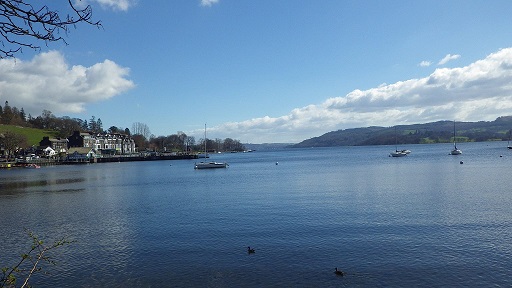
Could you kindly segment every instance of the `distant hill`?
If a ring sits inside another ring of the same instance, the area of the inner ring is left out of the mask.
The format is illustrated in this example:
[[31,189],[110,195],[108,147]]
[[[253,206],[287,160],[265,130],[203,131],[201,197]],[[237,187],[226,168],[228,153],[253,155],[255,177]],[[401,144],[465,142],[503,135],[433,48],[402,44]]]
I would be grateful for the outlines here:
[[274,150],[286,148],[291,147],[289,146],[294,144],[290,143],[270,143],[256,144],[246,143],[244,145],[247,150],[260,151]]
[[[391,127],[384,127],[370,126],[372,127],[347,129],[329,132],[320,136],[305,140],[299,143],[288,146],[293,148],[310,147],[354,146],[373,145],[390,145],[395,144],[395,126]],[[512,128],[512,116],[502,116],[493,121],[465,122],[456,122],[456,138],[457,142],[471,142],[496,141],[508,140],[510,131]],[[453,142],[453,121],[440,121],[422,124],[402,125],[396,125],[396,136],[398,144],[444,143]]]

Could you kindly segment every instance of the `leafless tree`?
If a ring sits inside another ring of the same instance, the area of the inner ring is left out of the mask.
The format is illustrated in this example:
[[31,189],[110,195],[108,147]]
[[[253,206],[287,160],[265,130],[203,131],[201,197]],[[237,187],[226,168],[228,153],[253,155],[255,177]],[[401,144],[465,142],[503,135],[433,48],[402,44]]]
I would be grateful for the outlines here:
[[10,58],[21,52],[24,47],[36,50],[40,50],[41,47],[39,43],[44,42],[47,46],[49,42],[62,41],[67,44],[60,31],[65,35],[70,31],[70,29],[80,23],[86,23],[97,27],[101,27],[101,21],[92,21],[92,9],[89,4],[84,8],[80,8],[70,0],[68,0],[69,9],[68,13],[62,13],[43,4],[30,4],[28,0],[0,0],[0,58]]
[[9,131],[8,131],[3,134],[0,135],[0,143],[4,148],[7,154],[7,158],[8,160],[13,153],[18,149],[22,147],[27,147],[27,140],[26,136]]
[[196,143],[195,137],[193,136],[187,136],[185,140],[185,144],[187,147],[188,148],[194,146]]
[[132,131],[132,135],[141,135],[146,139],[144,140],[149,140],[151,133],[149,128],[146,124],[138,122],[134,122],[136,123],[133,123],[131,133]]
[[58,136],[62,138],[66,138],[70,136],[75,131],[80,131],[81,129],[79,122],[67,116],[63,116],[65,117],[57,118],[55,119],[56,125],[56,129],[58,132]]

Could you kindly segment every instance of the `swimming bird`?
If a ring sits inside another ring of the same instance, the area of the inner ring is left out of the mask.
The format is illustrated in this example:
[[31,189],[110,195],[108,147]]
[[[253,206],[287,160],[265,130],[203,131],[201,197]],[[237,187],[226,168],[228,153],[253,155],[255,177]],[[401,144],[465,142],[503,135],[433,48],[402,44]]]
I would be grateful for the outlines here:
[[255,253],[255,249],[251,249],[249,245],[247,248],[247,250],[248,254],[252,254]]
[[333,272],[337,275],[342,276],[344,275],[344,271],[343,273],[342,271],[337,269],[337,267],[335,267],[335,271]]

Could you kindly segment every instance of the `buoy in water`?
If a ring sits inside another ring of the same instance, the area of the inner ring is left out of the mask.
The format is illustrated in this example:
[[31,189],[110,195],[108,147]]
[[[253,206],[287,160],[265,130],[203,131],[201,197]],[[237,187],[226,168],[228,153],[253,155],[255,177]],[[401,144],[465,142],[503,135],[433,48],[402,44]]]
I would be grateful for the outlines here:
[[460,161],[460,164],[463,164],[463,161]]

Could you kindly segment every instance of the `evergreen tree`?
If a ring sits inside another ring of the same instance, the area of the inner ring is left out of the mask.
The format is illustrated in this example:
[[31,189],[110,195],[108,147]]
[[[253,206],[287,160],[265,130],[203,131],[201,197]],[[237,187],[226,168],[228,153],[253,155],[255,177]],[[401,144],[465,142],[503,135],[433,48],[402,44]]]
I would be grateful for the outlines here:
[[97,128],[97,124],[95,116],[92,116],[90,120],[89,121],[89,127],[88,127],[91,132],[96,133]]
[[115,126],[111,126],[107,131],[109,131],[107,132],[112,134],[116,133],[122,133],[122,130],[119,128]]
[[81,121],[82,127],[81,125],[81,129],[84,131],[88,131],[89,125],[88,127],[88,122],[85,118],[82,123]]
[[9,124],[14,125],[22,126],[24,123],[25,122],[21,120],[20,112],[17,107],[13,107],[11,108],[12,116],[11,120]]
[[100,118],[99,117],[96,123],[97,133],[103,133],[102,122]]
[[25,112],[23,108],[21,108],[20,113],[20,115],[19,113],[21,119],[23,122],[27,122],[26,116]]
[[8,103],[8,101],[5,101],[5,104],[3,110],[1,121],[2,124],[10,124],[13,117],[12,109],[11,108]]

